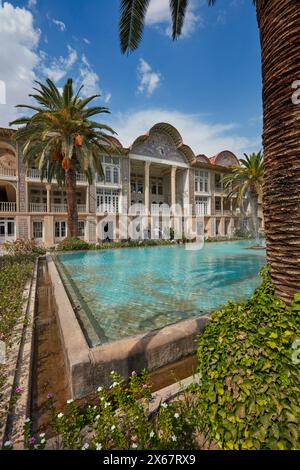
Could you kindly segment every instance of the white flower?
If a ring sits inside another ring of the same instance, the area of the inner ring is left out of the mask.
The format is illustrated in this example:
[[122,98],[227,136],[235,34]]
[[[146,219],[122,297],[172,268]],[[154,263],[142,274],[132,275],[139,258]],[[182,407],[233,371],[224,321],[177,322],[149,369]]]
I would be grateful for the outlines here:
[[99,386],[97,390],[99,392],[101,392],[103,389],[103,387]]
[[96,404],[93,408],[95,411],[97,408]]
[[95,418],[96,421],[100,419],[100,415],[97,415]]
[[174,416],[177,420],[179,417],[179,413],[175,413]]
[[41,433],[40,436],[40,438],[44,438],[45,437],[45,433]]
[[104,397],[102,397],[101,396],[100,401],[103,401],[104,399]]
[[31,421],[30,418],[26,418],[25,421],[25,423],[29,423]]
[[102,450],[102,444],[100,443],[96,443],[96,450],[98,451]]
[[63,417],[65,415],[63,413],[59,413],[57,416],[58,419],[59,417],[59,419]]
[[85,443],[82,448],[82,450],[87,450],[89,448],[89,444],[87,443]]
[[41,444],[44,444],[46,442],[44,437],[41,441]]
[[115,373],[115,371],[111,371],[111,373],[109,374],[114,375]]
[[106,402],[104,406],[105,409],[110,406],[110,403],[108,402]]
[[73,403],[74,400],[72,399],[68,400],[67,399],[67,404],[69,404]]
[[174,435],[172,435],[171,438],[173,442],[176,442],[177,441],[177,437]]
[[12,442],[11,441],[7,441],[4,443],[4,447],[8,447],[12,446]]
[[117,426],[113,425],[111,427],[111,431],[114,431],[116,427]]
[[167,403],[163,402],[161,405],[161,407],[166,408],[168,407]]
[[133,449],[136,449],[137,448],[137,444],[133,443],[132,446]]
[[153,438],[155,435],[154,431],[151,431],[150,434],[150,438]]
[[110,386],[110,390],[111,389],[115,387],[118,386],[118,382],[113,382],[114,383]]

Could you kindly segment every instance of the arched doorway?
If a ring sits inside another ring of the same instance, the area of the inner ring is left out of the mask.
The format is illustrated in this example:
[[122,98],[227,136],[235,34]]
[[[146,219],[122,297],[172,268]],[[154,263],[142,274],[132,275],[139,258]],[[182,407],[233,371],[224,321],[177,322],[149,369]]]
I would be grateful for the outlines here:
[[15,187],[12,183],[5,181],[0,181],[0,245],[7,241],[11,241],[15,240],[16,236],[16,223],[15,219],[14,214],[17,210],[16,191]]
[[7,213],[16,212],[17,210],[17,202],[16,189],[13,183],[11,183],[7,181],[1,181],[0,179],[0,213]]

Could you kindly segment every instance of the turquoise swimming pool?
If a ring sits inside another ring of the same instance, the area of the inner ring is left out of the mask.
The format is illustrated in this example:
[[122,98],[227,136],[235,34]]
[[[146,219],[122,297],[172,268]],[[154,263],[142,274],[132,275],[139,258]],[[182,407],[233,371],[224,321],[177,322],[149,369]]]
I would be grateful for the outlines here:
[[99,342],[105,343],[165,326],[172,323],[210,312],[230,299],[238,300],[250,295],[260,282],[258,272],[265,263],[265,251],[248,250],[254,242],[248,241],[240,242],[206,243],[203,249],[198,251],[187,251],[184,246],[170,246],[121,249],[60,254],[57,258],[62,265],[64,271],[71,281],[99,328]]

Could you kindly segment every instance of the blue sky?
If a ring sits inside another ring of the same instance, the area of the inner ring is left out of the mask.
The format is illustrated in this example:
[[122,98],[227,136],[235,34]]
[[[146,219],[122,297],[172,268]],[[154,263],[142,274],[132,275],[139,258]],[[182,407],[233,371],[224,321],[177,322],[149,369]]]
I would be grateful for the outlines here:
[[42,79],[49,75],[61,87],[68,76],[73,77],[78,85],[84,82],[86,94],[101,92],[102,96],[100,103],[110,108],[112,114],[105,119],[117,130],[120,139],[124,145],[130,145],[134,138],[148,130],[157,121],[167,121],[176,126],[186,142],[197,153],[204,153],[209,156],[227,148],[239,154],[261,149],[261,81],[259,39],[254,8],[250,0],[218,0],[214,7],[209,8],[204,0],[192,0],[187,16],[183,37],[174,43],[169,36],[169,19],[168,0],[152,0],[146,22],[143,40],[139,49],[129,56],[123,56],[120,51],[118,36],[119,0],[10,0],[0,5],[0,79],[6,83],[6,105],[0,104],[0,125],[6,125],[15,115],[14,104],[26,101],[34,79]]

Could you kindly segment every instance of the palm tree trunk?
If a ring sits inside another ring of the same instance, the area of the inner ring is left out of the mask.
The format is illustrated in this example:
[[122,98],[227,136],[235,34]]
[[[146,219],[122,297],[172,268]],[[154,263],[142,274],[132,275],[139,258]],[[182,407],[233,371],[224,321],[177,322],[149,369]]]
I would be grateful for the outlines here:
[[299,123],[300,105],[292,104],[292,83],[296,80],[300,80],[299,62],[300,58],[300,7],[299,0],[257,0],[257,16],[260,32],[262,56],[263,99],[264,127],[263,135],[265,172],[264,179],[264,212],[267,243],[267,258],[271,268],[271,275],[277,293],[281,298],[289,303],[296,292],[300,290],[300,127]]
[[258,212],[258,196],[256,192],[254,191],[250,191],[249,194],[249,198],[251,210],[251,215],[253,232],[256,241],[259,245],[259,233]]
[[67,201],[68,217],[67,222],[68,234],[68,238],[75,237],[77,236],[78,224],[78,216],[76,194],[76,172],[74,162],[72,158],[70,168],[66,172],[66,185]]

